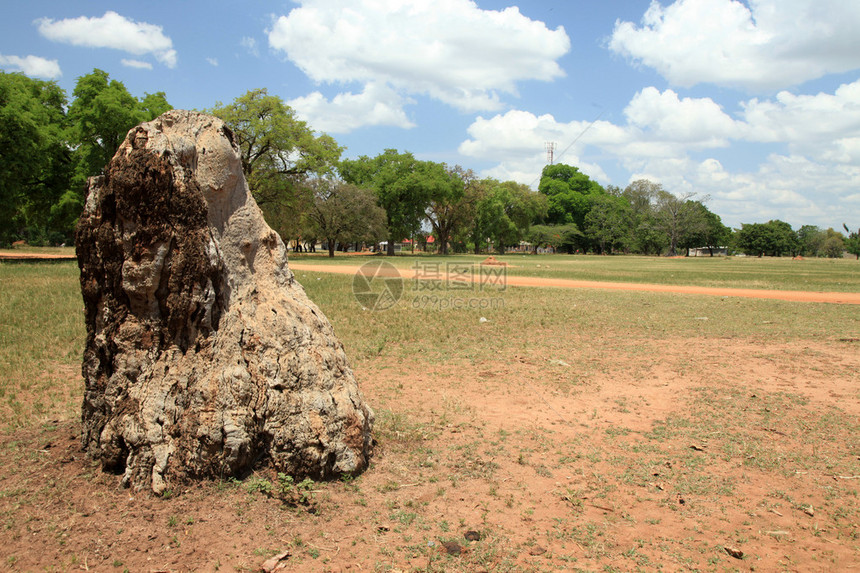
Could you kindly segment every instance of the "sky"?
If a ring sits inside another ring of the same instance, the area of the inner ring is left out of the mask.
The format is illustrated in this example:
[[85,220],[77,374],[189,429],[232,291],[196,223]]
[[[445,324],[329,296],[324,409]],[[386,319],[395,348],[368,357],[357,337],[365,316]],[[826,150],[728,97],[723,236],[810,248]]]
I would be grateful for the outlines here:
[[601,184],[623,187],[638,179],[648,179],[677,195],[693,194],[732,227],[775,219],[823,227],[860,226],[860,2],[843,0],[441,0],[151,1],[143,2],[5,0],[0,31],[0,69],[56,81],[71,97],[77,78],[99,67],[138,97],[163,90],[173,107],[204,110],[262,87],[286,101],[313,130],[330,134],[345,148],[344,157],[374,156],[389,148],[412,152],[417,158],[462,166],[485,176],[537,186],[550,142],[554,145],[553,162],[574,165]]

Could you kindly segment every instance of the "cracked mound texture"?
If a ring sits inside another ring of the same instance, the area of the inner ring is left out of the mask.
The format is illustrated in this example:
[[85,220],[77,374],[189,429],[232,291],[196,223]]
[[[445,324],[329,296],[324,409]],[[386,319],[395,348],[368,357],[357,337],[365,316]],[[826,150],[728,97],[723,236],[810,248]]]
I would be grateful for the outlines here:
[[370,456],[373,413],[364,403],[342,347],[326,317],[308,298],[288,267],[285,247],[277,234],[269,228],[248,189],[232,134],[220,119],[194,112],[174,110],[132,129],[101,177],[91,179],[85,209],[79,223],[76,244],[86,316],[87,340],[82,368],[86,386],[82,411],[84,448],[109,471],[123,474],[123,484],[160,493],[172,484],[190,479],[241,476],[262,462],[293,476],[324,478],[363,471]]

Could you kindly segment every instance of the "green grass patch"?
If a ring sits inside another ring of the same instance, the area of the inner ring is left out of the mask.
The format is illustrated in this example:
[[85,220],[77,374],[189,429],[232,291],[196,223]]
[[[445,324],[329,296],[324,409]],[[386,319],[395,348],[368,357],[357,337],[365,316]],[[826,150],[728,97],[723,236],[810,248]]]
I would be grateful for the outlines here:
[[0,263],[0,413],[3,417],[2,428],[6,430],[43,421],[55,417],[68,417],[78,414],[82,393],[80,369],[85,333],[83,321],[83,306],[78,279],[78,268],[75,262],[56,263]]
[[[500,353],[537,354],[551,359],[555,348],[562,348],[572,340],[581,340],[594,350],[595,361],[572,368],[547,363],[547,368],[559,374],[558,389],[568,392],[602,368],[603,350],[592,342],[610,339],[635,355],[638,340],[670,337],[739,338],[790,341],[813,339],[839,342],[860,337],[860,317],[853,306],[637,292],[527,288],[444,290],[433,292],[436,303],[422,299],[429,294],[414,281],[405,280],[403,296],[393,308],[379,312],[364,309],[352,294],[352,276],[297,271],[298,280],[331,320],[351,359],[359,363],[379,356],[418,357],[430,362],[493,360]],[[5,430],[50,419],[76,417],[82,392],[80,365],[85,335],[77,265],[73,262],[46,263],[0,263],[0,412]],[[686,263],[683,259],[664,260],[633,257],[572,257],[571,262],[603,265],[648,263],[656,265]],[[820,268],[832,268],[834,281],[856,267],[822,261]],[[519,257],[534,265],[568,260],[566,257]],[[408,256],[391,259],[400,265],[415,264]],[[357,258],[340,257],[334,261],[355,262]],[[775,265],[792,265],[792,261],[775,261]],[[721,261],[707,261],[703,266],[715,266]]]

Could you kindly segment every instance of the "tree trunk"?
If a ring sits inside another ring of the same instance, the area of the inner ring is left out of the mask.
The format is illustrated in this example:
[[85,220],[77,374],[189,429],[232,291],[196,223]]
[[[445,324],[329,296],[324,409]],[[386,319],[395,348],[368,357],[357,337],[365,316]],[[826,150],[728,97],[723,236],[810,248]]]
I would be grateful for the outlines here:
[[438,252],[442,255],[448,255],[448,245],[450,234],[447,230],[437,229]]
[[387,253],[386,251],[387,256],[395,256],[394,240],[390,237],[387,244]]

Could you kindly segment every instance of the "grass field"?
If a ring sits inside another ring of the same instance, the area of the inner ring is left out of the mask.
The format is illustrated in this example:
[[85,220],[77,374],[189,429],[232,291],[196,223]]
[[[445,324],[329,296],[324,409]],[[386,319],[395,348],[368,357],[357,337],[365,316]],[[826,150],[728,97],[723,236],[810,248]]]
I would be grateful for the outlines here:
[[[167,500],[117,490],[117,477],[104,474],[81,457],[74,439],[82,389],[79,371],[84,335],[75,263],[0,263],[0,484],[0,536],[9,569],[102,570],[254,570],[267,558],[288,549],[295,570],[462,571],[612,571],[693,570],[826,571],[860,566],[860,317],[853,306],[665,294],[529,288],[434,292],[432,301],[409,280],[399,304],[383,312],[365,311],[352,295],[350,276],[298,271],[297,278],[335,325],[369,405],[377,411],[376,450],[370,469],[357,479],[314,486],[315,513],[285,507],[260,493],[259,482],[211,484],[177,491],[178,497]],[[730,260],[512,256],[510,272],[543,276],[742,287],[858,291],[858,266],[852,261]],[[462,538],[466,529],[479,531],[479,542]],[[355,264],[354,257],[337,257],[331,264]],[[458,555],[442,549],[455,541],[462,550]],[[413,266],[416,259],[402,257],[395,264]],[[299,260],[327,263],[326,258],[294,257]]]

